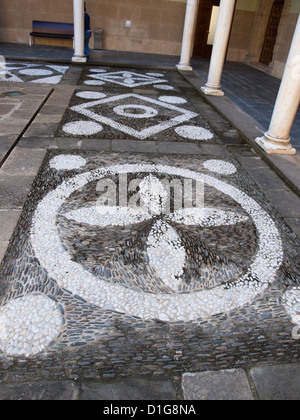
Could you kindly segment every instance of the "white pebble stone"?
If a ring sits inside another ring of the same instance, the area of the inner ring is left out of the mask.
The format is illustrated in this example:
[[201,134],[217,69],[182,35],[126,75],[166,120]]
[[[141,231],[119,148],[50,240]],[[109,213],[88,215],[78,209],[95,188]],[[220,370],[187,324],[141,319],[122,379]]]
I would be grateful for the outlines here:
[[85,136],[93,135],[98,133],[102,131],[103,127],[99,124],[91,121],[76,121],[74,122],[68,123],[63,126],[62,130],[68,134],[70,134],[76,136],[80,135]]
[[[62,318],[59,310],[55,302],[46,296],[41,294],[33,294],[19,298],[8,303],[0,309],[0,315],[1,322],[4,327],[0,332],[0,350],[6,354],[14,356],[21,355],[28,357],[36,354],[43,350],[53,340],[59,335],[62,325]],[[50,314],[52,322],[46,322]]]
[[196,126],[192,126],[184,125],[186,126],[181,126],[175,129],[175,132],[182,137],[188,139],[192,140],[207,141],[213,139],[214,135],[210,130],[200,127]]

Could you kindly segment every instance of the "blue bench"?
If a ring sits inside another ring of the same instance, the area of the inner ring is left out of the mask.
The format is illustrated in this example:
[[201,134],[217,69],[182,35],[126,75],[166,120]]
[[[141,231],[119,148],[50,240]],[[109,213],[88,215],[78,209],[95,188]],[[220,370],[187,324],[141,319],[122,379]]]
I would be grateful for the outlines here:
[[74,35],[74,25],[67,23],[52,22],[42,21],[32,21],[32,31],[29,36],[29,45],[32,46],[32,40],[36,37],[61,38],[66,39],[72,39],[73,41]]

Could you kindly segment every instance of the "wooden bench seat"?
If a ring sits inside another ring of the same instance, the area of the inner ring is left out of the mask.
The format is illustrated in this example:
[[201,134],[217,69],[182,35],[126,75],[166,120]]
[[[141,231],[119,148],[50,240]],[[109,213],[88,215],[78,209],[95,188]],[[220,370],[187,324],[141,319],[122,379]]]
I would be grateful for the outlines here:
[[29,45],[32,46],[32,40],[36,37],[61,38],[68,39],[74,39],[74,24],[56,22],[38,21],[32,21],[32,31],[29,36]]

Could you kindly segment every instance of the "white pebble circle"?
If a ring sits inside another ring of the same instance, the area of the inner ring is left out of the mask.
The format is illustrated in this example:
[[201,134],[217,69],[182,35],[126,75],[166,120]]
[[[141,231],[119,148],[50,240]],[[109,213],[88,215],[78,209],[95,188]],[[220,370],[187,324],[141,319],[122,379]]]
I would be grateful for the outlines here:
[[74,121],[76,122],[67,123],[67,124],[63,126],[63,131],[67,133],[67,134],[78,135],[84,135],[86,136],[96,134],[102,131],[103,127],[99,124],[94,122],[88,121]]
[[20,74],[30,76],[48,76],[53,74],[53,72],[49,70],[37,69],[23,69],[25,70],[20,70]]
[[93,99],[97,100],[98,99],[102,99],[106,97],[106,95],[102,93],[93,91],[82,91],[84,92],[79,92],[75,95],[78,97],[85,99]]
[[158,73],[148,73],[145,75],[152,77],[164,77],[164,74]]
[[[138,119],[145,118],[150,118],[155,117],[158,113],[158,111],[151,107],[146,106],[142,105],[129,104],[127,105],[121,105],[114,108],[114,112],[118,115],[126,117]],[[133,113],[129,111],[131,110],[135,110],[142,111],[139,113]]]
[[236,173],[237,172],[237,168],[232,164],[228,162],[220,160],[208,160],[203,164],[204,168],[210,171],[218,174],[227,175],[231,175]]
[[169,90],[170,91],[175,89],[171,86],[169,85],[157,84],[153,86],[156,88],[162,90],[167,90],[165,91]]
[[288,314],[291,318],[293,323],[300,326],[300,289],[298,288],[293,288],[285,293],[282,300],[284,306]]
[[24,356],[29,357],[37,354],[43,351],[60,333],[63,323],[62,315],[56,303],[45,295],[39,294],[32,294],[12,300],[0,309],[0,347],[1,351],[8,355],[15,356]]
[[209,130],[202,127],[192,126],[184,125],[186,126],[181,126],[175,129],[175,132],[182,137],[188,139],[193,140],[206,141],[211,140],[214,136],[214,134]]
[[183,98],[174,96],[162,96],[158,98],[160,101],[165,102],[171,104],[184,104],[188,102]]
[[101,69],[90,69],[89,71],[93,73],[98,73],[100,74],[107,73],[107,70]]
[[84,84],[94,86],[101,86],[105,84],[105,82],[94,80],[88,80],[84,82]]
[[80,156],[70,155],[60,155],[55,157],[51,160],[49,164],[50,168],[57,170],[70,170],[83,168],[87,163],[85,159]]

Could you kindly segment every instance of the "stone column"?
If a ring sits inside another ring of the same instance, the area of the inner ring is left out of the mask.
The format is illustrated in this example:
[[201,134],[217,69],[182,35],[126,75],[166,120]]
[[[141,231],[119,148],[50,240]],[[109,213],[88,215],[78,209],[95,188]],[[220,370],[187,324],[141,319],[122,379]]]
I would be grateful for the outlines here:
[[236,0],[221,0],[215,37],[209,71],[208,80],[204,88],[202,86],[202,91],[207,95],[220,96],[224,96],[224,93],[221,89],[221,80],[226,56],[232,24],[235,8]]
[[195,28],[199,3],[199,0],[187,0],[186,12],[184,29],[182,45],[181,57],[180,62],[177,66],[178,70],[184,70],[191,71],[193,70],[190,64],[191,59],[194,40],[195,32]]
[[279,92],[277,98],[269,130],[262,138],[257,138],[256,141],[268,154],[284,154],[295,155],[296,151],[290,143],[290,132],[299,107],[300,95],[300,15],[298,21],[284,73]]
[[84,0],[73,0],[74,23],[74,54],[72,60],[73,62],[82,63],[86,63],[87,59],[84,54]]
[[0,55],[0,81],[6,79],[6,61],[4,56]]

